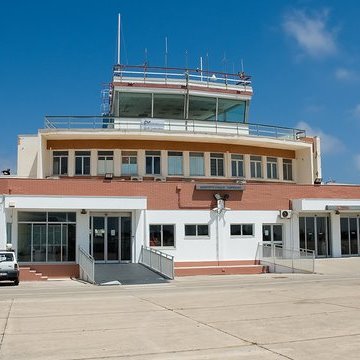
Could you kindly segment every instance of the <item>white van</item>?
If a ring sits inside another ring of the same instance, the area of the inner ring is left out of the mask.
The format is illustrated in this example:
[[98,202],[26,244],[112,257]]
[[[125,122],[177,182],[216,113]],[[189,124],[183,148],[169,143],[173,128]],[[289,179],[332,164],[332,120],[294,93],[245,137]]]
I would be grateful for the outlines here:
[[15,253],[14,251],[6,250],[0,250],[0,281],[13,281],[15,286],[19,284],[19,269]]

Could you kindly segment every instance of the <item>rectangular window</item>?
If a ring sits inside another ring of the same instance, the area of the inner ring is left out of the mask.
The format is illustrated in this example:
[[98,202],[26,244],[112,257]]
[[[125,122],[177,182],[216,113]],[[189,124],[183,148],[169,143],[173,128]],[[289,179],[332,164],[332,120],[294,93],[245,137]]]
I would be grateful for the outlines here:
[[39,212],[18,212],[18,255],[19,261],[28,262],[58,262],[75,261],[76,243],[76,213],[72,212],[51,212],[47,213]]
[[161,160],[161,152],[159,151],[146,151],[145,156],[146,154],[146,174],[151,175],[160,175],[161,173],[161,166],[160,168]]
[[154,110],[153,116],[154,118],[177,119],[184,119],[185,99],[185,95],[171,94],[158,94],[154,93],[154,104],[153,106]]
[[75,154],[75,175],[90,175],[90,157],[91,159],[90,151],[76,151]]
[[262,160],[261,156],[250,156],[250,163],[251,177],[254,178],[262,178]]
[[283,159],[283,180],[293,181],[293,171],[292,160],[290,159]]
[[122,155],[121,172],[122,175],[137,175],[138,173],[137,156],[137,152],[135,151],[122,151]]
[[235,177],[244,177],[244,160],[243,155],[232,154],[231,156],[231,160],[232,176]]
[[271,157],[267,157],[267,178],[270,179],[278,179],[277,162],[277,158]]
[[230,235],[233,236],[254,236],[254,224],[231,224],[230,227]]
[[168,175],[183,175],[183,153],[181,152],[175,152],[169,151],[168,154]]
[[150,239],[150,246],[163,247],[174,247],[175,243],[175,230],[174,232],[175,226],[173,225],[150,225],[149,229]]
[[189,156],[190,164],[190,176],[204,176],[205,174],[204,159],[204,155],[205,154],[201,153],[190,152]]
[[208,224],[187,224],[189,225],[185,225],[185,236],[188,237],[208,237],[209,235],[209,229]]
[[224,155],[220,153],[210,153],[210,162],[211,176],[224,176]]
[[67,175],[68,173],[68,151],[54,151],[53,154],[53,175]]
[[113,151],[98,151],[98,175],[104,175],[107,173],[113,173]]

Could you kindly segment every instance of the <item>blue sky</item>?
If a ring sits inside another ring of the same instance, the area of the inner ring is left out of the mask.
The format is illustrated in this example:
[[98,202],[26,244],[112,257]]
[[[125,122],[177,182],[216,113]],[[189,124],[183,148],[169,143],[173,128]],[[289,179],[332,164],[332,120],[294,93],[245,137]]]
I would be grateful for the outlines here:
[[360,4],[356,0],[338,1],[285,0],[239,1],[99,1],[83,0],[19,1],[0,1],[0,170],[8,167],[16,169],[17,134],[35,133],[42,127],[45,115],[89,115],[100,114],[100,93],[102,84],[111,81],[111,69],[116,60],[116,42],[117,12],[122,14],[122,63],[136,65],[144,63],[146,47],[150,65],[164,65],[164,38],[168,38],[168,65],[183,67],[187,59],[189,67],[199,67],[199,58],[208,54],[210,69],[217,70],[239,71],[242,58],[246,72],[253,76],[254,96],[250,112],[250,122],[304,128],[312,135],[319,135],[322,140],[323,177],[325,181],[332,179],[337,182],[360,183],[360,149],[358,141],[360,126]]

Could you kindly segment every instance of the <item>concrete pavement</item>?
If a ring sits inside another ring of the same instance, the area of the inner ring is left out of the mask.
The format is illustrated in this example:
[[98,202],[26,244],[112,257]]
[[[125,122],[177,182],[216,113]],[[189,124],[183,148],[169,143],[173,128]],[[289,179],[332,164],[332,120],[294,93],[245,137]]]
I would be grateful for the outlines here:
[[18,287],[0,286],[0,359],[122,359],[308,359],[359,359],[360,350],[360,276],[346,273],[333,275],[273,274],[238,276],[216,276],[179,278],[168,284],[99,287],[68,280],[33,283],[21,283]]

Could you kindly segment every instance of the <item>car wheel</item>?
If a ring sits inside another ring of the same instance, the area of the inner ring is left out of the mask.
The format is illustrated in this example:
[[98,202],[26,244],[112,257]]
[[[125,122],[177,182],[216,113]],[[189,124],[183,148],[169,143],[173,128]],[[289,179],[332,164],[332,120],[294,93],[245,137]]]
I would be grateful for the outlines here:
[[14,284],[15,286],[19,285],[19,279],[18,279],[14,281]]

